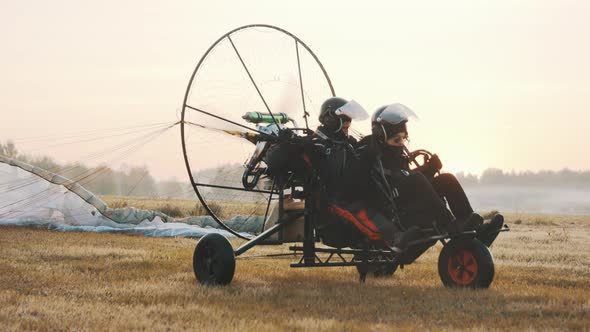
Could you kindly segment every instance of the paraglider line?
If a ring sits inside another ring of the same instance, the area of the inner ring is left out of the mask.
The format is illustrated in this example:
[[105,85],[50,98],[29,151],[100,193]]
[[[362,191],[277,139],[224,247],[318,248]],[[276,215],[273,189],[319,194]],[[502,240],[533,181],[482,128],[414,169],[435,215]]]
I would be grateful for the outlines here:
[[[157,131],[150,132],[138,138],[134,138],[116,146],[106,149],[101,152],[81,157],[88,161],[124,148],[129,148],[120,155],[128,157],[128,152],[137,147],[146,143],[165,131],[179,123],[177,122],[165,128],[155,130]],[[9,185],[5,190],[1,190],[0,193],[20,189],[43,180],[40,178],[35,179],[19,180],[13,183],[4,183],[0,184],[0,188],[4,185]],[[78,165],[76,166],[48,169],[51,173],[62,174],[79,168],[82,166]],[[81,175],[92,170],[88,170],[76,175],[76,177]],[[115,157],[110,161],[115,161],[119,157]],[[146,141],[143,144],[141,140]]]
[[[116,134],[111,134],[99,137],[90,138],[88,139],[78,140],[61,143],[56,144],[42,147],[30,150],[31,151],[36,151],[55,147],[73,144],[75,144],[94,141],[109,138],[133,134],[145,131],[145,129],[142,129],[138,130],[132,131]],[[170,127],[170,126],[169,122],[165,127],[166,129]],[[177,122],[171,125],[172,127],[180,122]],[[159,127],[163,127],[161,124]]]
[[136,128],[156,127],[157,126],[168,125],[169,121],[164,123],[155,123],[143,125],[132,126],[101,129],[81,131],[41,136],[37,136],[18,139],[17,138],[16,143],[28,143],[38,141],[40,140],[45,141],[49,138],[56,137],[68,138],[77,137],[96,135],[98,133],[103,134],[103,133],[120,131],[124,131]]
[[149,173],[149,172],[147,169],[139,180],[133,187],[126,195],[127,196],[129,196],[137,187],[141,182]]
[[[26,202],[17,208],[22,209],[39,203],[55,195],[61,194],[58,187],[56,188],[48,188],[40,192],[31,195],[10,204],[0,207],[1,210],[7,207],[15,205],[19,203]],[[73,178],[66,184],[61,185],[69,189],[69,187],[77,183],[83,185],[95,180],[100,175],[104,173],[109,168],[105,167],[98,167],[98,168],[85,171]],[[121,155],[127,157],[135,151],[131,151],[139,146],[143,145],[157,137],[164,132],[177,124],[175,123],[166,128],[159,130],[144,137],[142,142],[135,144],[122,153]],[[18,212],[14,211],[9,211],[3,214],[0,214],[0,218],[13,214],[21,214],[27,211]],[[70,190],[69,191],[84,199],[75,192]],[[33,181],[41,181],[44,179],[40,178]],[[107,217],[107,218],[112,220],[111,218]]]

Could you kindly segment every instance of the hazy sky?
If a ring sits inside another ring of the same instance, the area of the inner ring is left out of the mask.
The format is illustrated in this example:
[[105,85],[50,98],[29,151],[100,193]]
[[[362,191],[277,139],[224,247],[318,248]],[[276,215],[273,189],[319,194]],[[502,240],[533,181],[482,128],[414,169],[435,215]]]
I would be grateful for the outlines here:
[[[0,67],[0,142],[12,138],[23,153],[52,154],[58,159],[70,161],[85,157],[105,142],[93,141],[51,150],[52,139],[29,141],[24,139],[45,135],[173,121],[177,119],[188,80],[199,58],[219,36],[238,26],[254,23],[272,24],[287,29],[305,41],[320,58],[331,77],[338,95],[355,99],[371,111],[383,104],[402,101],[420,115],[420,122],[410,124],[413,148],[426,148],[439,154],[448,170],[478,172],[488,167],[519,170],[560,169],[590,169],[590,158],[586,153],[590,104],[590,1],[315,1],[104,1],[3,1],[0,13],[0,36],[2,44]],[[179,129],[174,128],[124,162],[131,164],[146,164],[157,177],[187,179],[181,155]]]

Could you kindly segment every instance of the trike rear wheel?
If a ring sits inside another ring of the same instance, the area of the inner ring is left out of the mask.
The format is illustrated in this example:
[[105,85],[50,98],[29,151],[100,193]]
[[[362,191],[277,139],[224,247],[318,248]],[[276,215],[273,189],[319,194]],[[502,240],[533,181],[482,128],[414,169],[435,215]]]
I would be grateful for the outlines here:
[[493,280],[494,274],[494,267],[493,258],[488,248],[478,240],[473,239],[461,239],[453,240],[446,244],[440,254],[438,262],[439,275],[443,283],[447,287],[470,288],[488,288]]

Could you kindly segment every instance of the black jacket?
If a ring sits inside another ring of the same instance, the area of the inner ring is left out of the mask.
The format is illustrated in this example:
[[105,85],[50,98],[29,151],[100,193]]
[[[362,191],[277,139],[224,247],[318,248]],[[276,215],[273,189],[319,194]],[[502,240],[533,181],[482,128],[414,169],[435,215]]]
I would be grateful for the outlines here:
[[357,151],[367,151],[364,153],[364,157],[369,163],[371,159],[379,159],[383,168],[384,173],[391,187],[395,187],[399,178],[406,175],[410,171],[409,162],[401,147],[383,146],[374,141],[372,135],[367,135],[357,145]]
[[356,142],[338,133],[333,133],[323,127],[319,127],[315,133],[310,144],[306,145],[305,156],[309,162],[311,167],[317,174],[324,193],[330,200],[334,199],[350,201],[355,200],[359,197],[358,192],[359,181],[358,176],[361,166],[359,157],[353,146]]
[[357,145],[358,148],[365,146],[371,149],[373,154],[380,157],[385,173],[392,187],[396,187],[402,177],[406,176],[409,173],[414,173],[419,172],[424,174],[429,179],[433,178],[437,170],[435,169],[429,164],[422,165],[413,169],[410,169],[410,160],[404,152],[403,147],[387,146],[382,146],[373,142],[372,135],[368,135],[361,140]]
[[[395,192],[395,183],[390,170],[393,169],[395,163],[403,164],[403,160],[399,160],[396,158],[388,158],[391,156],[385,156],[384,152],[373,140],[372,135],[364,137],[357,145],[356,151],[359,156],[361,166],[360,169],[359,182],[362,182],[359,186],[361,194],[370,206],[377,208],[390,217],[396,215],[397,209],[394,199],[396,195]],[[400,172],[399,168],[396,172]]]

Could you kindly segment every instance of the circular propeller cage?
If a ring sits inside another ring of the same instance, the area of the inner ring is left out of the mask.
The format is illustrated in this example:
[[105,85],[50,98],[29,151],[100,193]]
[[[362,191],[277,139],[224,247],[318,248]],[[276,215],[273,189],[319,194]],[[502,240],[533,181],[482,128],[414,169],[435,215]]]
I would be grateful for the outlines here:
[[[282,196],[273,180],[264,174],[264,161],[251,158],[263,147],[257,144],[255,137],[262,133],[273,133],[285,128],[290,128],[302,135],[318,126],[318,113],[323,100],[335,95],[332,84],[324,67],[309,47],[294,35],[280,28],[268,25],[248,25],[233,30],[220,37],[205,53],[198,63],[188,84],[182,108],[181,134],[184,159],[191,183],[199,199],[212,218],[224,228],[238,237],[246,239],[248,235],[238,231],[232,225],[248,223],[254,227],[251,233],[260,233],[278,205],[278,200]],[[243,176],[246,169],[252,174],[258,174],[259,178],[249,177],[245,183]]]

